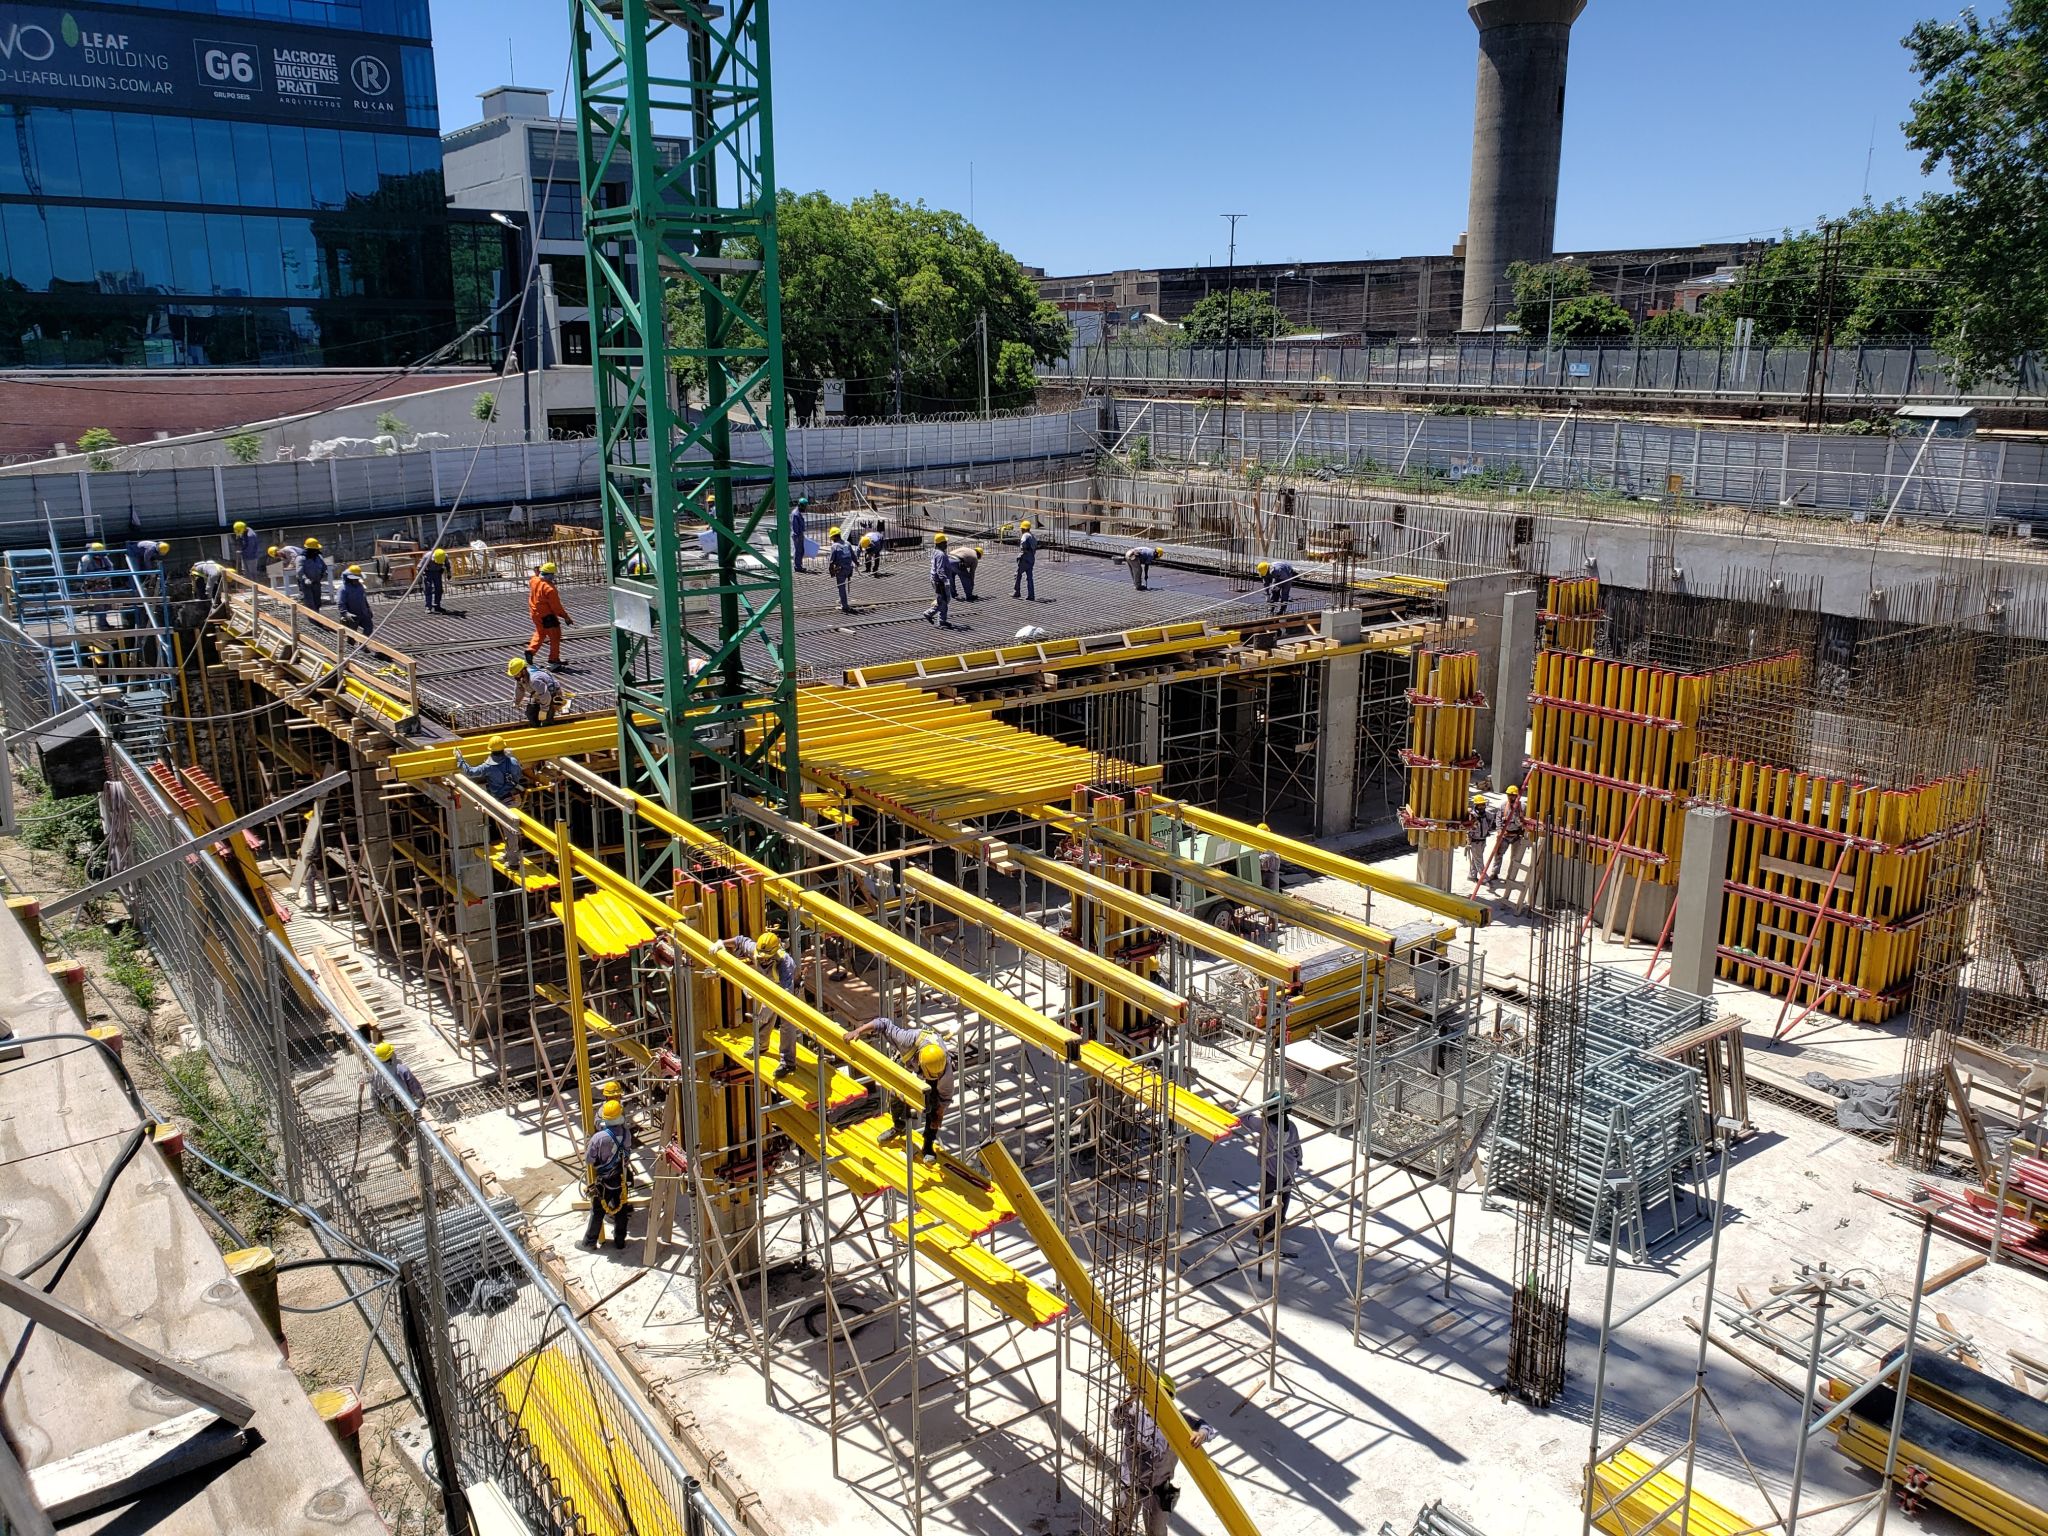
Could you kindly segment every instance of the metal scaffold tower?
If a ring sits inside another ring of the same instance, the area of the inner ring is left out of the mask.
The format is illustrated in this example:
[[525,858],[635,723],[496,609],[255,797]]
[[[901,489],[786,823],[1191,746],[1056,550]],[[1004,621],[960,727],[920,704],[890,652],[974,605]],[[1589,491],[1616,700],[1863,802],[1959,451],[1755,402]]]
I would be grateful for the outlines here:
[[[722,805],[692,801],[727,786],[785,805],[795,802],[794,621],[788,558],[788,493],[766,0],[714,5],[691,0],[574,0],[572,12],[587,270],[595,327],[596,415],[606,465],[600,504],[611,583],[622,780],[681,815],[721,816]],[[636,864],[643,884],[666,883],[674,846]],[[759,445],[744,462],[733,457],[736,426]],[[704,393],[701,411],[689,407],[678,381],[688,377]]]

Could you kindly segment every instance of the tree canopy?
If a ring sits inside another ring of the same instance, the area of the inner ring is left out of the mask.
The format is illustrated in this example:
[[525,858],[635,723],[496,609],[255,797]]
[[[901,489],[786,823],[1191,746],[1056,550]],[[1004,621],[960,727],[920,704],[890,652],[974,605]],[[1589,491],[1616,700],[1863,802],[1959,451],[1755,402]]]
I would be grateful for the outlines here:
[[2009,0],[2005,15],[1987,23],[1968,10],[1953,22],[1921,22],[1904,39],[1923,89],[1905,126],[1907,142],[1923,154],[1923,171],[1946,170],[1955,190],[1925,198],[1926,250],[1945,281],[1939,330],[1947,350],[1970,372],[2006,373],[2020,353],[2048,349],[2048,129],[2048,0]]
[[[1880,205],[1866,202],[1839,219],[1817,221],[1815,229],[1786,232],[1779,242],[1762,251],[1728,290],[1709,297],[1702,305],[1718,316],[1752,319],[1760,342],[1802,343],[1820,333],[1825,318],[1838,341],[1882,340],[1933,334],[1946,290],[1927,250],[1927,217],[1921,209],[1898,201]],[[1826,249],[1830,228],[1836,233],[1836,254],[1829,275]]]
[[[825,378],[845,380],[849,416],[879,418],[893,409],[895,326],[900,316],[904,412],[919,415],[978,409],[982,361],[978,316],[986,310],[991,406],[1001,409],[1028,404],[1036,393],[1035,365],[1064,356],[1072,331],[1058,309],[1043,300],[1017,261],[959,214],[876,194],[843,205],[822,192],[783,193],[777,211],[785,381],[792,410],[801,418],[815,411]],[[669,330],[679,343],[692,344],[704,335],[701,302],[694,285],[673,283],[668,294]],[[702,388],[702,366],[686,362],[680,371],[691,388]],[[742,299],[749,312],[758,313],[758,299]],[[725,254],[749,254],[733,241]]]
[[1563,260],[1546,263],[1511,262],[1506,273],[1515,300],[1507,318],[1525,338],[1551,337],[1560,342],[1596,341],[1629,336],[1634,327],[1630,316],[1610,295],[1595,292],[1591,272],[1579,263]]
[[1227,338],[1234,342],[1261,342],[1289,332],[1293,327],[1265,289],[1236,289],[1208,294],[1193,306],[1182,322],[1183,340],[1194,345],[1223,345]]

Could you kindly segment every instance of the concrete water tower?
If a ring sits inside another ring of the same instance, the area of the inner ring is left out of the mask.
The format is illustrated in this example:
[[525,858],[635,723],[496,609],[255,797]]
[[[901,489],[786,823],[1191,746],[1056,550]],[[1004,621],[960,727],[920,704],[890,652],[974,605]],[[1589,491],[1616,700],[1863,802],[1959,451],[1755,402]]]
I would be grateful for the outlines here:
[[1505,286],[1504,271],[1514,261],[1543,262],[1552,256],[1570,31],[1587,0],[1468,0],[1469,15],[1481,33],[1460,328],[1471,332],[1499,324],[1511,301]]

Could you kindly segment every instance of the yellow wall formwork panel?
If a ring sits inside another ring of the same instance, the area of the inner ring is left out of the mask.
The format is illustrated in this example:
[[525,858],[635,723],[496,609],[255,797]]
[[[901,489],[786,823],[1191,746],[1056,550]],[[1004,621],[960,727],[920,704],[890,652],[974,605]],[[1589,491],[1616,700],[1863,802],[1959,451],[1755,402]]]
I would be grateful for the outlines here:
[[1479,688],[1479,656],[1475,651],[1418,649],[1414,657],[1413,684],[1406,694],[1411,707],[1409,746],[1400,754],[1408,770],[1408,797],[1401,816],[1412,845],[1446,850],[1461,845],[1470,796],[1471,774],[1480,761],[1475,749],[1476,711],[1487,703]]
[[1546,585],[1544,604],[1538,615],[1542,628],[1543,648],[1577,654],[1594,646],[1602,611],[1599,605],[1600,585],[1597,577],[1589,576],[1553,578]]
[[1967,861],[1982,818],[1983,785],[1974,773],[1898,790],[1716,754],[1698,762],[1699,798],[1726,808],[1735,822],[1723,914],[1719,974],[1857,1023],[1879,1023],[1907,1006],[1926,924],[1968,898],[1968,886],[1942,878],[1959,858]]

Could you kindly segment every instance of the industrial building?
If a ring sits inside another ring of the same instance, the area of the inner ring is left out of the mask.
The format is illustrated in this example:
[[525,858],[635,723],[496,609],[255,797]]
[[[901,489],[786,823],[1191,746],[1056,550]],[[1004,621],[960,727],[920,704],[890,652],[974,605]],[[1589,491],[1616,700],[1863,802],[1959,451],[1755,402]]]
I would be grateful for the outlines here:
[[1,861],[10,1001],[0,1021],[0,1515],[10,1527],[654,1533],[1610,1533],[2048,1530],[2048,1178],[2041,759],[2048,586],[2026,514],[2048,487],[2024,438],[1868,441],[1680,427],[1159,398],[1108,386],[1033,416],[861,431],[789,427],[780,350],[765,8],[588,3],[573,35],[579,207],[595,282],[701,302],[702,333],[679,339],[659,303],[592,310],[593,443],[503,444],[324,462],[7,476],[0,509],[39,504],[45,530],[0,554]]

